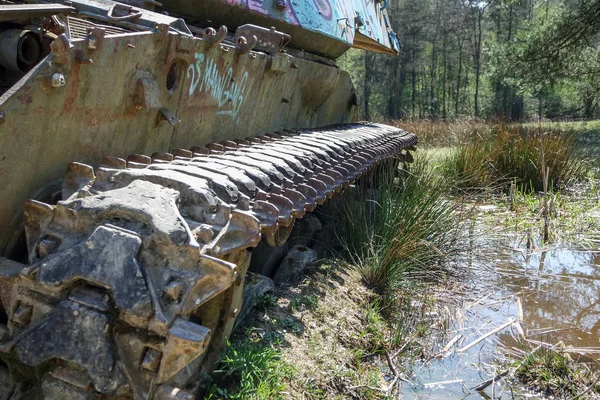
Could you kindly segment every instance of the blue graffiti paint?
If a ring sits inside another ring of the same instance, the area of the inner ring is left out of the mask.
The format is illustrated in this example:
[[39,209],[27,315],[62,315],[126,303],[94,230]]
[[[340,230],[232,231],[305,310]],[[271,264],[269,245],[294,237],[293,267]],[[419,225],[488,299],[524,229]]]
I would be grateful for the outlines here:
[[[310,31],[329,36],[342,41],[350,45],[354,44],[355,35],[359,33],[371,39],[374,43],[378,43],[383,47],[394,49],[399,49],[396,36],[390,34],[391,29],[385,21],[387,14],[386,8],[389,0],[287,0],[287,5],[284,13],[275,8],[275,2],[266,0],[221,0],[231,5],[235,5],[245,8],[249,11],[294,25],[302,27]],[[357,16],[369,24],[362,27],[356,25],[355,20]]]
[[196,62],[188,67],[187,76],[190,80],[190,84],[188,93],[190,97],[198,93],[204,93],[210,96],[216,102],[219,109],[217,114],[229,116],[237,122],[239,122],[239,113],[246,97],[249,74],[245,71],[239,81],[233,78],[233,69],[230,67],[222,72],[212,58],[206,59],[204,53],[195,53],[195,58]]

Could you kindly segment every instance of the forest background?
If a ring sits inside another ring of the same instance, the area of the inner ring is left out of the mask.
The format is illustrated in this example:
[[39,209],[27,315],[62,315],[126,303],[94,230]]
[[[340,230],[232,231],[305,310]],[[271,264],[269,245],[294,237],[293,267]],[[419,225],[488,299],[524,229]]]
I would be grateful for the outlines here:
[[352,73],[359,95],[363,119],[437,119],[482,118],[490,120],[519,121],[541,119],[591,119],[600,117],[600,0],[391,0],[387,8],[394,28],[402,45],[400,57],[394,57],[353,50],[341,58],[341,66]]

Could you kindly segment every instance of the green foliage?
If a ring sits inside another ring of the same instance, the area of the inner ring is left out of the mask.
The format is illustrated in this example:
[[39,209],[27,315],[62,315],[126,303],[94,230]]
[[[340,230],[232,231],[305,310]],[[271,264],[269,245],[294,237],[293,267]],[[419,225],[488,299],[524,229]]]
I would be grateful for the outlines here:
[[600,115],[600,57],[599,42],[600,0],[522,0],[518,1],[496,0],[487,1],[465,0],[397,0],[387,5],[391,22],[403,45],[399,58],[354,50],[340,58],[341,67],[350,72],[361,101],[362,117],[368,119],[453,119],[469,117],[518,121],[537,118],[590,118]]
[[445,161],[445,171],[447,176],[457,182],[457,186],[466,189],[482,189],[503,184],[506,188],[511,182],[515,182],[520,190],[543,191],[543,177],[542,158],[549,171],[548,180],[549,188],[564,187],[585,177],[588,171],[588,164],[581,158],[575,134],[567,132],[550,132],[541,134],[535,129],[518,126],[496,125],[486,136],[475,135],[466,143],[462,145],[450,156]]
[[557,396],[557,398],[571,398],[576,395],[581,395],[584,390],[594,393],[598,393],[597,377],[589,371],[584,369],[582,365],[577,365],[570,359],[568,355],[560,353],[552,349],[544,348],[540,348],[526,353],[522,360],[515,363],[516,370],[515,375],[517,379],[524,383],[529,387],[548,396]]
[[451,201],[445,197],[448,190],[446,180],[438,174],[427,160],[417,159],[410,169],[401,173],[400,182],[394,180],[394,169],[383,171],[369,188],[369,179],[362,180],[355,191],[349,191],[338,213],[337,234],[345,250],[345,256],[351,264],[355,265],[366,283],[389,296],[410,276],[435,277],[445,273],[442,263],[446,258],[458,253],[461,248],[459,237],[461,222],[464,216],[461,212],[459,203]]
[[547,17],[529,31],[525,31],[510,49],[508,55],[513,63],[505,63],[517,72],[523,81],[545,84],[551,83],[566,76],[579,76],[591,70],[596,73],[598,65],[597,49],[591,40],[598,32],[598,22],[600,18],[600,0],[581,0],[576,2],[559,2],[557,6],[550,9]]
[[365,326],[362,332],[360,332],[358,339],[362,344],[356,351],[360,351],[363,357],[369,355],[380,354],[384,352],[386,345],[386,322],[382,315],[382,307],[380,299],[374,299],[366,304],[364,317],[365,319]]
[[208,386],[206,399],[253,399],[257,400],[280,399],[286,397],[281,393],[286,389],[285,378],[294,373],[294,367],[280,359],[280,351],[271,344],[260,341],[253,341],[249,335],[243,339],[230,344],[218,370],[214,372],[212,381]]
[[256,307],[265,310],[277,304],[277,297],[271,294],[267,293],[256,298],[254,305]]

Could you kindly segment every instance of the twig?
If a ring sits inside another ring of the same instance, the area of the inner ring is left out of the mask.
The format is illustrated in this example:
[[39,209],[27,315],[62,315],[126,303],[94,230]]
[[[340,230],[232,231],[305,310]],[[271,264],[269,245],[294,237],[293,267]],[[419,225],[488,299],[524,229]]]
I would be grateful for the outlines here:
[[560,328],[556,329],[550,328],[545,330],[541,329],[536,329],[528,330],[528,335],[531,336],[541,336],[559,332],[574,330],[578,329],[580,329],[575,327],[572,327],[568,328]]
[[462,379],[457,379],[455,380],[445,381],[429,383],[422,385],[426,388],[434,387],[435,386],[449,384],[464,383],[464,380]]
[[482,336],[473,342],[462,348],[457,350],[458,354],[466,351],[472,347],[476,345],[487,338],[497,333],[511,325],[516,321],[512,318],[511,320],[500,326]]
[[412,344],[413,338],[410,338],[399,350],[395,352],[393,356],[391,358],[392,360],[396,358],[411,342]]
[[453,345],[457,343],[462,337],[462,334],[458,334],[452,339],[446,345],[438,354],[434,356],[434,358],[439,359],[441,359],[447,357],[447,354]]
[[600,380],[600,374],[596,379],[586,390],[579,394],[573,399],[576,400],[580,398],[584,395],[588,393],[589,391],[593,389]]
[[469,389],[472,390],[480,391],[484,390],[492,384],[498,380],[504,377],[509,374],[510,370],[506,370],[506,371],[496,375],[492,378],[482,382],[479,384]]
[[357,386],[353,386],[349,387],[349,390],[353,390],[365,388],[370,390],[378,392],[387,393],[387,389],[377,388],[372,386],[366,385],[355,385]]
[[526,336],[522,326],[520,322],[518,320],[515,324],[515,325],[520,336],[524,339],[526,339]]
[[400,378],[397,376],[395,376],[389,385],[385,388],[378,388],[368,385],[361,385],[353,386],[349,387],[350,390],[354,390],[364,388],[374,391],[384,393],[387,395],[392,391],[397,382]]
[[395,377],[399,375],[398,374],[393,364],[392,359],[389,353],[386,349],[385,353],[389,368]]
[[518,310],[518,317],[520,322],[522,322],[524,319],[524,315],[522,303],[521,298],[518,296],[517,295],[516,299]]

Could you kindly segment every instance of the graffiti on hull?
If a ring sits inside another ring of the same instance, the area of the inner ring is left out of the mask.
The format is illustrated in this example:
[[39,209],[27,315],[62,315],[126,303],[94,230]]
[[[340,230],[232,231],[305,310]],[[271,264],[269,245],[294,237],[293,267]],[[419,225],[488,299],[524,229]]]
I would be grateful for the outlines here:
[[187,77],[190,81],[188,93],[189,97],[203,93],[211,97],[217,104],[218,108],[217,115],[223,115],[231,117],[234,121],[239,122],[239,113],[246,97],[249,76],[246,70],[238,80],[234,76],[232,66],[223,71],[219,67],[212,58],[206,58],[205,54],[201,53],[195,53],[195,63],[190,65],[187,70]]
[[284,10],[275,7],[276,2],[272,0],[220,0],[235,6],[247,9],[248,11],[284,21],[290,24],[302,27],[306,29],[324,34],[353,45],[356,33],[360,33],[383,46],[398,51],[396,36],[391,29],[385,9],[387,2],[370,0],[307,0],[299,1],[285,0],[286,5]]

